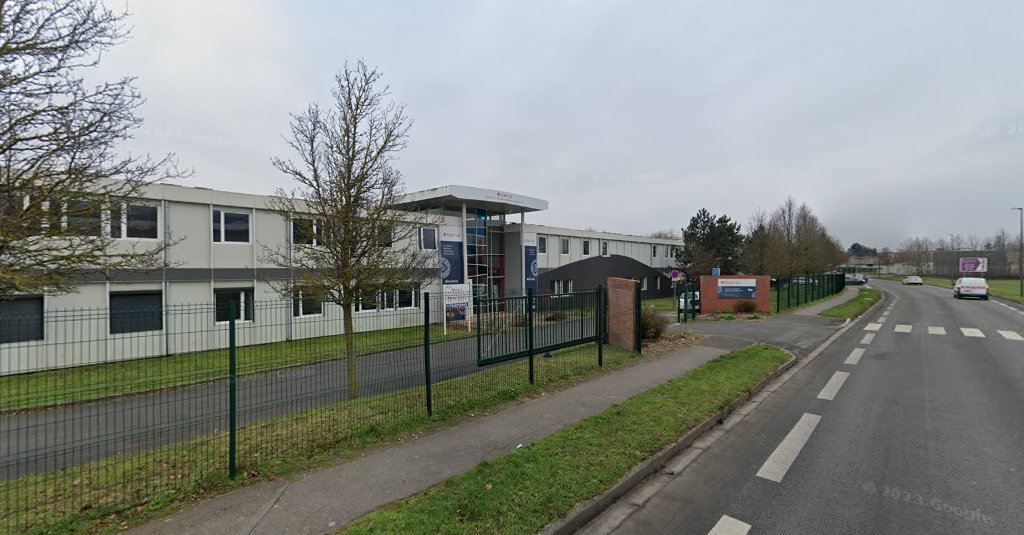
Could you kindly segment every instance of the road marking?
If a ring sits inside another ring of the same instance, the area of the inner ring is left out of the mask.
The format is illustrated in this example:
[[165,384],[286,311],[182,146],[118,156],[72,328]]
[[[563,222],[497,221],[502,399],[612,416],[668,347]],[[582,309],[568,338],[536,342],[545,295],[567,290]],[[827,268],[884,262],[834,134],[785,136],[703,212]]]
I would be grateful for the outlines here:
[[817,396],[818,399],[828,400],[830,401],[834,399],[840,389],[843,385],[850,374],[847,372],[836,371],[825,386]]
[[851,353],[845,361],[844,363],[848,365],[857,365],[866,350],[863,348],[855,348]]
[[1005,339],[1009,340],[1020,341],[1024,341],[1024,337],[1014,331],[1000,330],[998,331]]
[[709,533],[708,535],[746,535],[752,526],[727,515],[723,515]]
[[859,343],[866,345],[872,343],[876,335],[875,333],[869,333],[865,334],[861,342]]
[[913,326],[908,324],[897,324],[894,330],[898,333],[911,333]]
[[946,335],[946,331],[944,327],[938,326],[928,326],[928,333],[931,335]]
[[866,331],[879,331],[882,325],[881,323],[870,323],[864,327],[865,332]]
[[985,336],[980,329],[974,328],[959,328],[964,336],[971,337],[984,338]]
[[821,418],[819,415],[804,413],[801,418],[768,458],[759,470],[756,475],[763,478],[780,483],[813,432]]

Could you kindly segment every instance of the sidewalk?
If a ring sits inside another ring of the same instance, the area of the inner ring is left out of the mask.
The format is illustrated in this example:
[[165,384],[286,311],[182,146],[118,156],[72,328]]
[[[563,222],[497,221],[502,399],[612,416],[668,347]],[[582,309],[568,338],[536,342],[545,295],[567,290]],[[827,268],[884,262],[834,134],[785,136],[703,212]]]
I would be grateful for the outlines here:
[[846,286],[843,292],[829,298],[820,301],[797,310],[792,314],[804,316],[816,316],[822,312],[851,300],[857,297],[861,286]]
[[562,391],[525,402],[498,413],[411,438],[406,442],[374,449],[355,460],[328,468],[299,475],[296,479],[264,482],[204,501],[168,517],[153,520],[132,530],[136,534],[204,534],[208,533],[271,534],[316,534],[336,531],[362,515],[386,504],[421,492],[486,460],[492,460],[560,430],[573,423],[598,413],[726,353],[727,349],[698,345],[647,360],[597,377]]

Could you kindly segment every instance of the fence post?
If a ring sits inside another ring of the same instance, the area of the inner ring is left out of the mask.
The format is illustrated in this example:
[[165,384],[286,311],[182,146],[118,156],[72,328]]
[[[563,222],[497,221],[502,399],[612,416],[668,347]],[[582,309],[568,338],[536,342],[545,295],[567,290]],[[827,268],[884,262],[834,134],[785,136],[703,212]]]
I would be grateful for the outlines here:
[[[431,367],[430,344],[430,292],[424,292],[423,297],[423,305],[424,311],[423,315],[424,327],[424,346],[423,351],[424,359],[425,381],[426,407],[428,415],[432,417],[432,390]],[[479,330],[477,333],[479,340]]]
[[534,293],[532,287],[527,289],[527,300],[526,304],[527,322],[527,336],[529,367],[529,383],[533,386],[535,379],[534,344],[533,333],[534,328],[533,323]]
[[681,308],[679,304],[680,284],[678,280],[673,285],[674,307],[676,310],[676,322],[679,323],[680,321],[680,314]]
[[229,322],[229,475],[232,480],[237,476],[237,372],[236,368],[237,360],[236,323],[237,303],[231,300],[228,304]]
[[638,354],[642,353],[641,330],[641,287],[638,281],[635,286],[634,326],[635,344],[635,349]]
[[604,307],[604,291],[603,286],[599,285],[597,289],[595,318],[597,323],[595,327],[597,338],[598,363],[599,367],[603,367],[603,346],[604,332],[603,327],[604,323],[602,318]]

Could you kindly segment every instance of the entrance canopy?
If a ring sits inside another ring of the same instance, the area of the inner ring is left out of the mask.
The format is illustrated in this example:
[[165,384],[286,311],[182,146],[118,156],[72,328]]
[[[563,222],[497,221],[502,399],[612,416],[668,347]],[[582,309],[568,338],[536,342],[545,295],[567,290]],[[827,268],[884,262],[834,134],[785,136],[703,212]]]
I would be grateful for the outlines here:
[[468,209],[483,209],[495,214],[517,214],[521,212],[534,212],[548,209],[548,201],[522,195],[491,189],[487,189],[468,186],[448,185],[421,191],[413,192],[403,195],[395,207],[402,210],[417,211],[435,208],[454,208],[460,210],[464,203]]

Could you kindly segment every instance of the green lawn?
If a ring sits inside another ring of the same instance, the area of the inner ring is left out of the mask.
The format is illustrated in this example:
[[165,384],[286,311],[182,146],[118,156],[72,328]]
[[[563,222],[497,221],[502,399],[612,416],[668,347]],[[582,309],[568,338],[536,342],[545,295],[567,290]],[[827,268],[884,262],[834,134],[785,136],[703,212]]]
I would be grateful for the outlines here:
[[881,298],[881,292],[877,290],[868,288],[861,288],[856,298],[824,311],[819,314],[820,316],[843,319],[851,319],[859,316],[863,313]]
[[[15,410],[129,394],[223,378],[228,374],[228,349],[220,349],[52,370],[0,377],[0,410]],[[344,335],[338,335],[237,347],[237,374],[245,374],[342,357],[345,352]],[[423,344],[423,327],[408,327],[355,333],[356,353],[361,355]],[[441,326],[431,326],[431,340],[438,341],[474,336],[475,332],[449,330],[448,336],[444,335]]]
[[724,356],[595,416],[588,418],[522,449],[491,462],[486,462],[423,493],[397,502],[363,517],[347,528],[343,533],[360,534],[447,533],[510,534],[534,533],[565,515],[578,503],[601,494],[630,470],[745,393],[791,358],[780,349],[764,345],[756,345]]
[[655,310],[675,313],[678,301],[675,297],[666,297],[651,299],[646,299],[642,301],[642,306],[645,308],[654,308]]
[[[485,369],[479,373],[433,383],[434,416],[426,414],[424,389],[420,387],[348,401],[243,426],[238,431],[239,478],[232,480],[227,477],[227,433],[221,433],[149,451],[125,454],[61,470],[0,482],[0,493],[7,507],[0,519],[0,533],[110,533],[241,486],[347,458],[372,445],[395,440],[440,421],[562,388],[577,379],[603,371],[597,367],[596,345],[588,344],[553,352],[551,357],[535,359],[535,385],[528,384],[527,359]],[[642,357],[612,346],[604,346],[604,370],[615,369]]]

